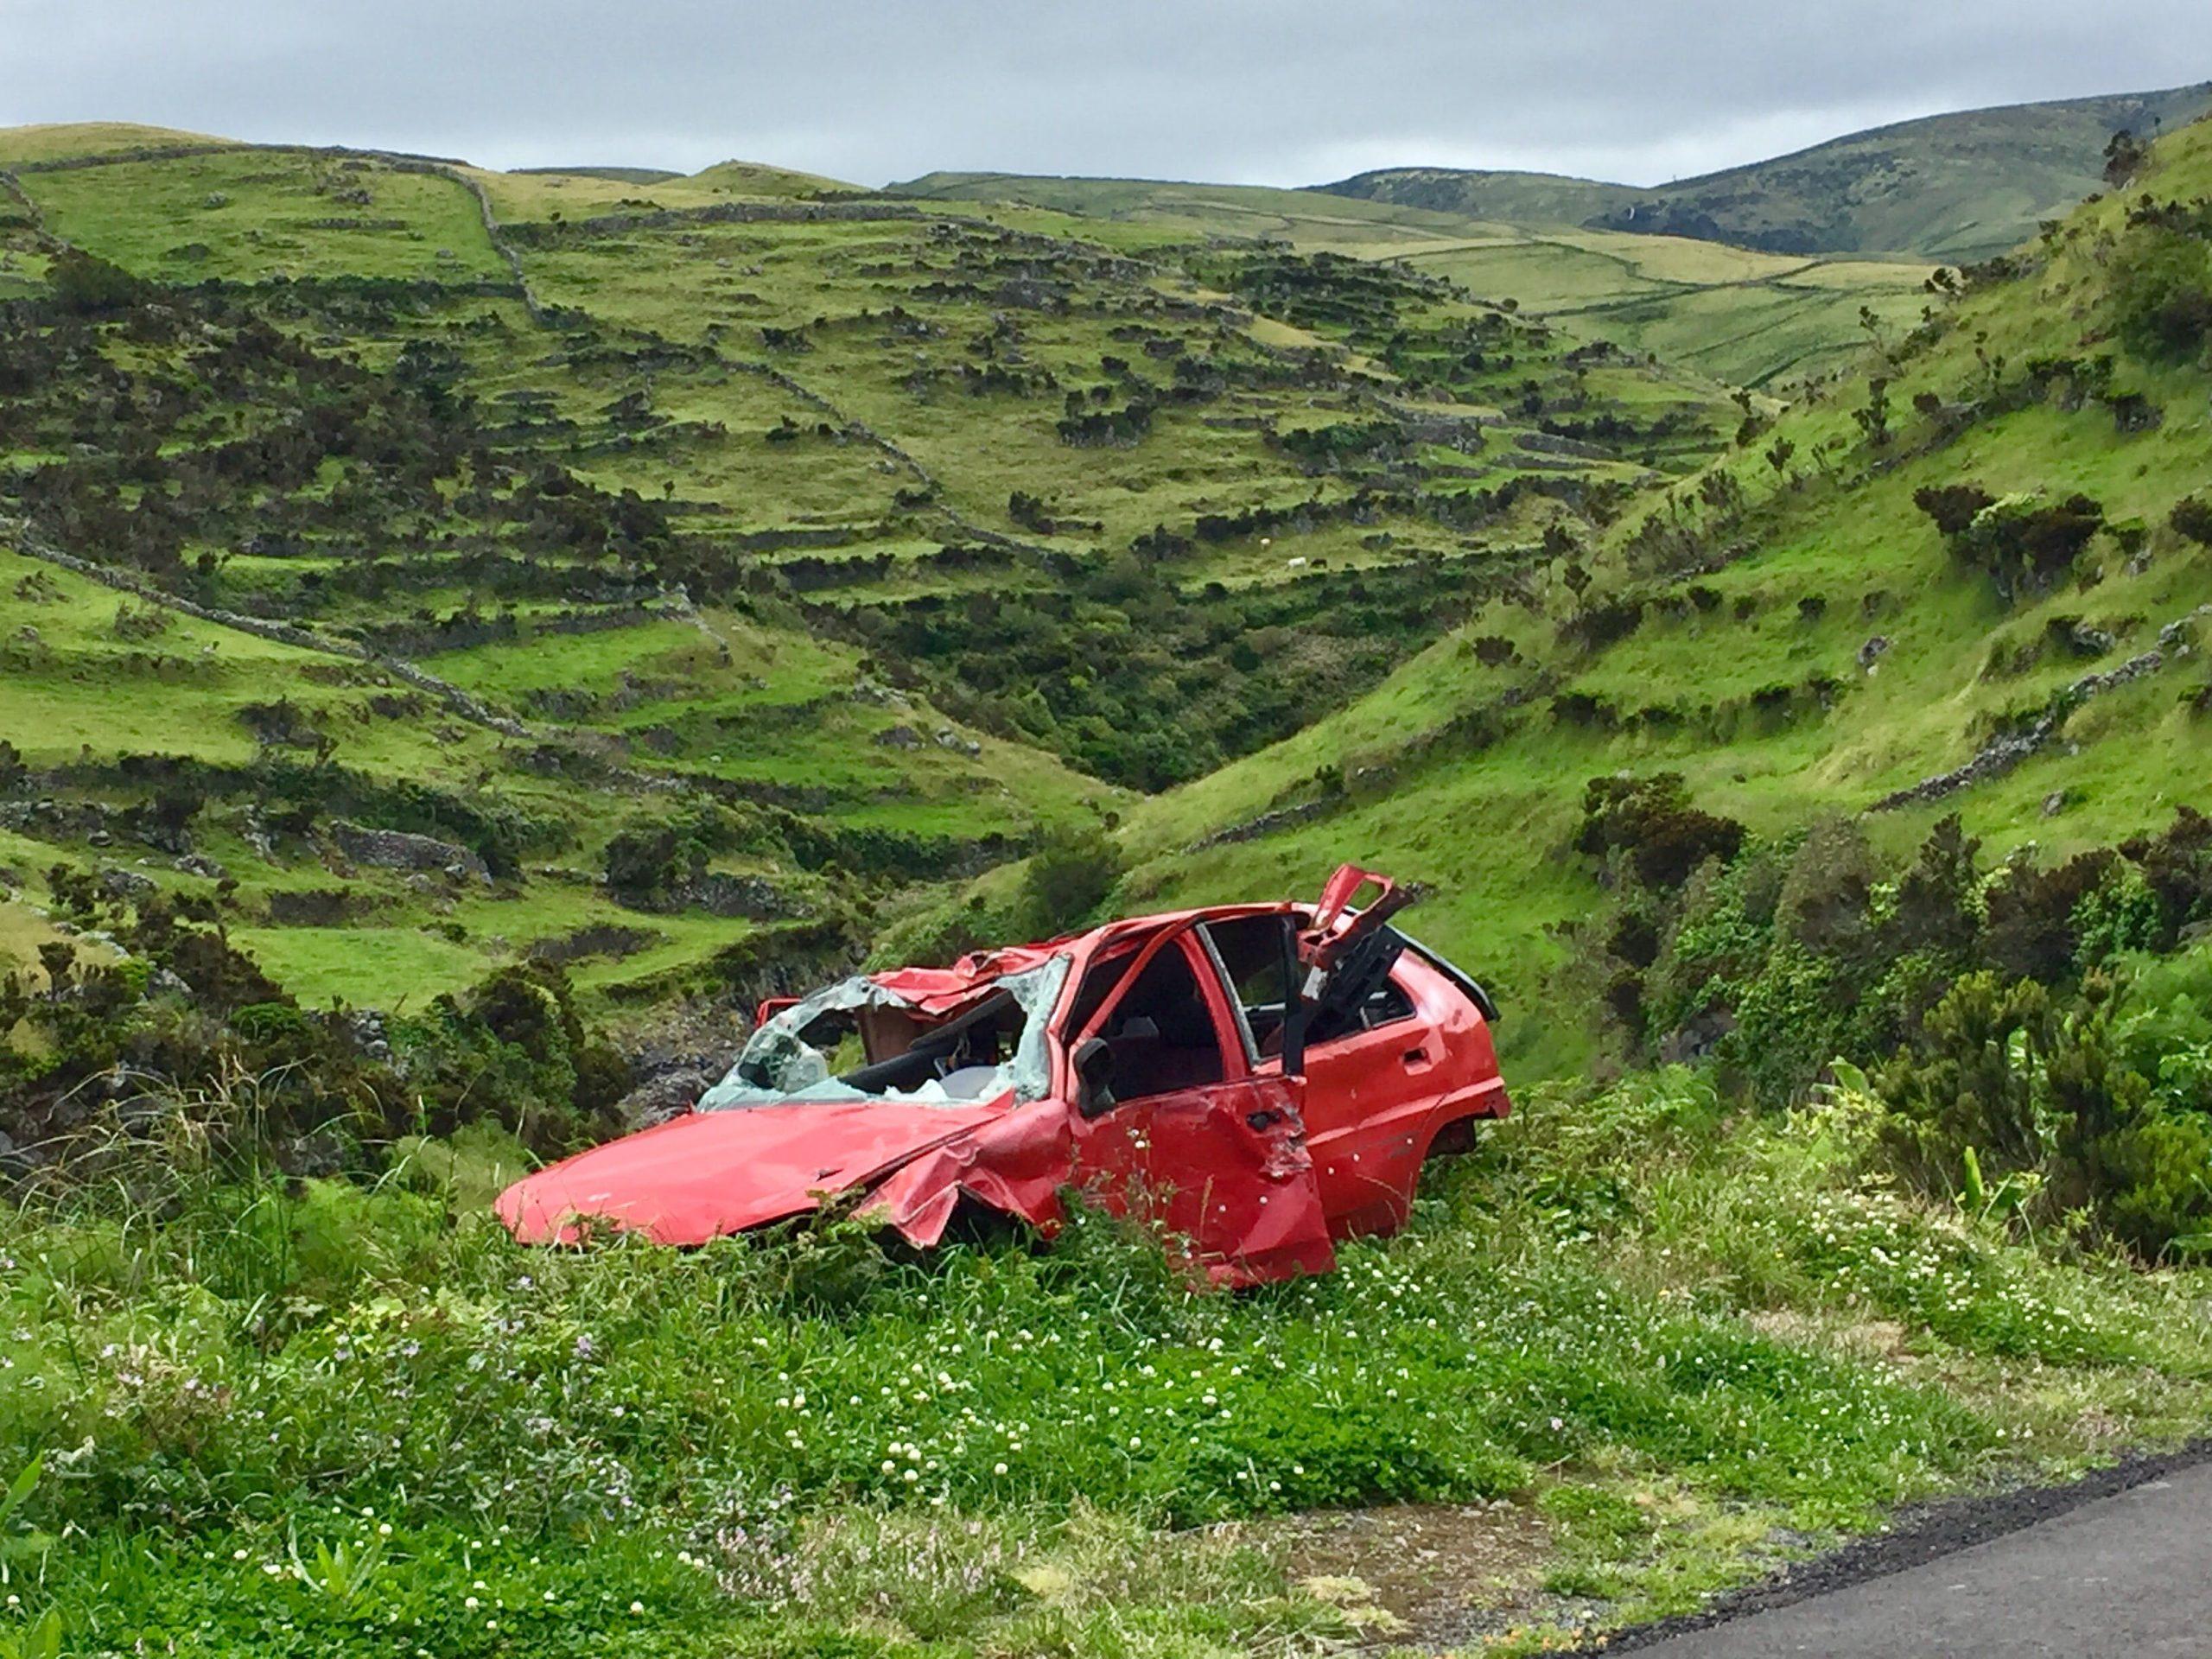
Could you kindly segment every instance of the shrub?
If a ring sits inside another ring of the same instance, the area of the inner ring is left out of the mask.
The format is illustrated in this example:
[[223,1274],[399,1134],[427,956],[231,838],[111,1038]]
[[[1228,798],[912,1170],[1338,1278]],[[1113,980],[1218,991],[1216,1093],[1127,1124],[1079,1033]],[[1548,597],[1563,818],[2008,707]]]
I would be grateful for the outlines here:
[[2212,547],[2212,498],[2193,496],[2183,498],[2174,505],[2169,518],[2169,524],[2177,533],[2202,546]]
[[1994,504],[1996,498],[1975,484],[1956,484],[1936,486],[1924,486],[1915,492],[1915,505],[1935,522],[1940,533],[1947,539],[1962,535],[1983,511]]
[[[2036,493],[2015,494],[1997,499],[1978,509],[1962,529],[1945,534],[1954,557],[1991,575],[2001,596],[2009,601],[2024,590],[2044,588],[2068,574],[2104,523],[2101,506],[2091,498],[2078,493],[2062,500],[2046,503]],[[1955,523],[1967,499],[1962,495],[1948,494],[1920,504],[1939,524]]]
[[58,302],[66,309],[81,315],[100,315],[123,310],[140,302],[146,286],[126,270],[80,248],[68,247],[54,257],[48,268],[48,277]]
[[2201,238],[2171,230],[2146,226],[2134,230],[2121,243],[2113,259],[2110,278],[2117,334],[2123,343],[2141,357],[2186,360],[2198,353],[2212,338],[2212,246]]
[[1586,787],[1582,825],[1574,844],[1579,851],[1604,859],[1618,853],[1637,880],[1647,887],[1677,887],[1708,859],[1732,860],[1744,843],[1745,828],[1739,822],[1698,810],[1691,801],[1686,782],[1680,773],[1664,772],[1642,779],[1611,775],[1592,779]]
[[1104,830],[1096,826],[1087,825],[1048,830],[1032,856],[1023,879],[1023,902],[1029,925],[1039,938],[1071,931],[1085,923],[1106,898],[1122,873],[1123,861],[1119,847]]
[[1919,1191],[1938,1198],[1982,1191],[2009,1179],[2024,1214],[2047,1223],[2080,1215],[2104,1236],[2151,1256],[2201,1230],[2212,1212],[2212,1118],[2201,1109],[2179,1109],[2134,1063],[2119,1014],[2125,995],[2119,981],[2093,974],[2078,998],[2063,1003],[2040,985],[1983,972],[1961,980],[1929,1014],[1917,1043],[1880,1071],[1876,1085],[1887,1109],[1876,1133],[1877,1160]]

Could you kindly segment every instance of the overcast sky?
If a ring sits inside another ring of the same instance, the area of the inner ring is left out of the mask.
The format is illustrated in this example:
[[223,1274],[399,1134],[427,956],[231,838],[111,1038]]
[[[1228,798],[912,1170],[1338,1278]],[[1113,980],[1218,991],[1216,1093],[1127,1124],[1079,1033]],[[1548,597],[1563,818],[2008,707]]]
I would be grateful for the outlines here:
[[1300,184],[1395,163],[1521,168],[1650,183],[1765,157],[1872,124],[1966,106],[2183,85],[2212,76],[2207,0],[0,0],[0,123],[122,118],[250,139],[353,143],[458,156],[492,166],[621,162],[690,170],[729,156],[763,161],[874,185],[942,168]]

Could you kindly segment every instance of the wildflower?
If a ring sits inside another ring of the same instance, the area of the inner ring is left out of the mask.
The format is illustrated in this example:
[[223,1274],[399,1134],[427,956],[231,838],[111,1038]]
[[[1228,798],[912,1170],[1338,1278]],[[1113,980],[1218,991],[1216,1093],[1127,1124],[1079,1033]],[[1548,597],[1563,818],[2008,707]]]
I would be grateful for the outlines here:
[[464,1606],[465,1610],[473,1611],[477,1610],[480,1605],[478,1597],[472,1595],[464,1599]]
[[645,1610],[642,1602],[634,1600],[630,1604],[629,1611],[633,1615],[642,1615]]

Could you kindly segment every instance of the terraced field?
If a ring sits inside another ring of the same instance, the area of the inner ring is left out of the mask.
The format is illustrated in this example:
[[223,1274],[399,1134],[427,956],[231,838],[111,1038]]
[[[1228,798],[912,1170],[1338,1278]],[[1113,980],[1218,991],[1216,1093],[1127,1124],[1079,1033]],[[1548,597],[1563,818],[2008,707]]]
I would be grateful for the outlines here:
[[1565,213],[1510,221],[1474,218],[1358,196],[1263,188],[940,173],[893,188],[897,194],[978,204],[1028,202],[1134,226],[1156,226],[1199,235],[1273,238],[1300,249],[1401,262],[1551,323],[1584,340],[1604,339],[1726,385],[1781,389],[1844,369],[1868,343],[1860,310],[1872,311],[1880,330],[1901,334],[1916,323],[1927,304],[1928,260],[1911,255],[1773,255],[1690,238],[1576,227]]
[[423,997],[532,953],[567,961],[584,985],[646,999],[691,983],[752,937],[849,941],[906,887],[1009,857],[1053,825],[1116,821],[1137,797],[1290,733],[1362,690],[1647,480],[1686,473],[1719,449],[1742,414],[1709,380],[1579,339],[1416,270],[1027,207],[941,208],[735,163],[688,178],[492,173],[442,162],[106,129],[0,136],[20,198],[0,256],[26,302],[10,318],[1,613],[16,773],[10,885],[40,900],[54,861],[220,899],[270,971],[310,999]]

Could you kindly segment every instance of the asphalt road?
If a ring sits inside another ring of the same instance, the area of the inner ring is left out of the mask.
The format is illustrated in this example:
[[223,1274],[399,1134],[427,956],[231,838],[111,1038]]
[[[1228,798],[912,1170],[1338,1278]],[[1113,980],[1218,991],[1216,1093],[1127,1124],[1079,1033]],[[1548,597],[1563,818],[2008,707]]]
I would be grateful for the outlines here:
[[2106,1659],[2106,1656],[2212,1656],[2212,1462],[2198,1462],[2020,1529],[1904,1569],[1639,1648],[1643,1659],[1777,1659],[1795,1655],[1847,1659],[1920,1656],[1946,1659]]

